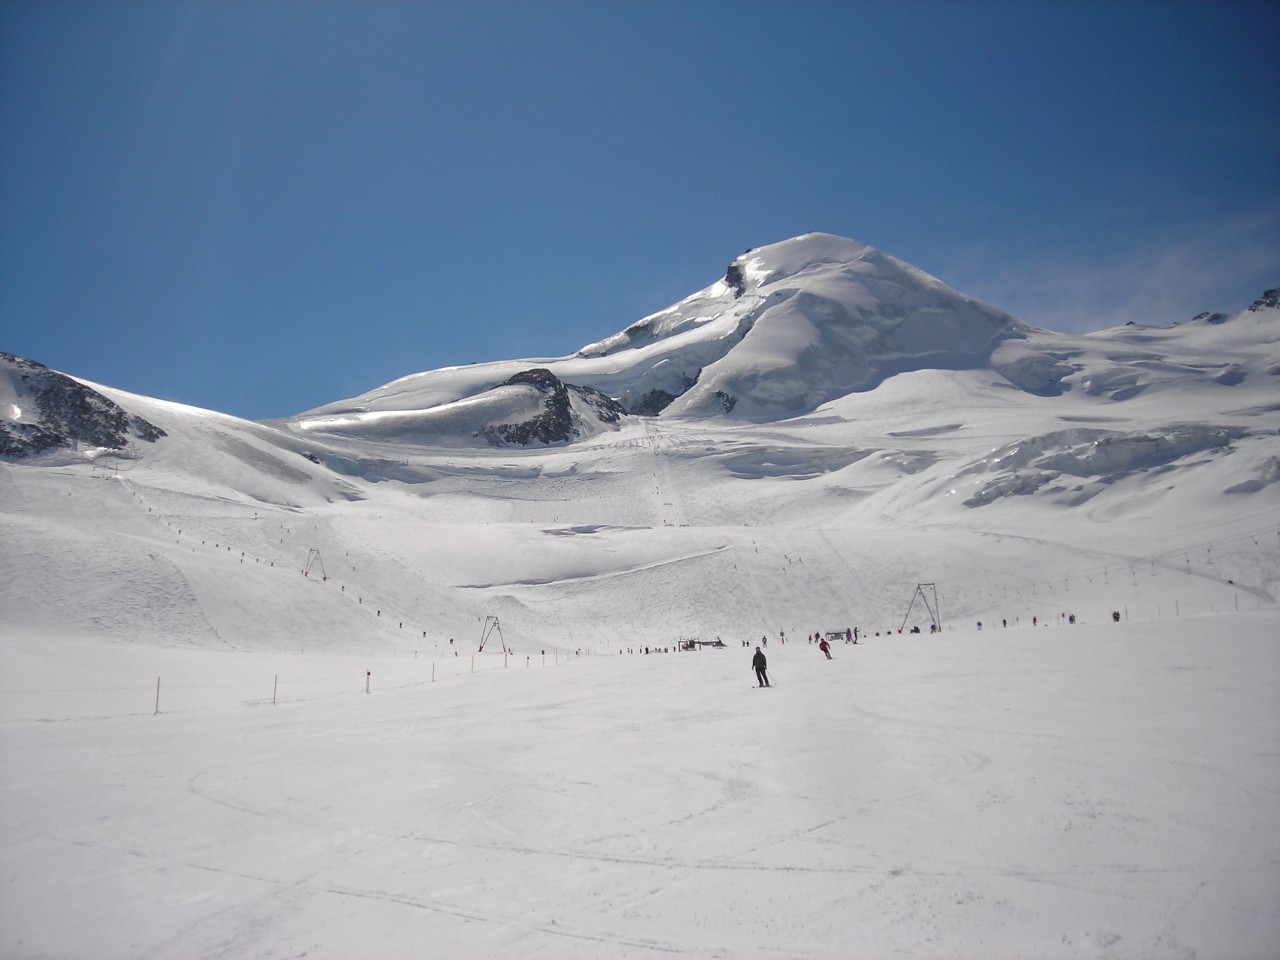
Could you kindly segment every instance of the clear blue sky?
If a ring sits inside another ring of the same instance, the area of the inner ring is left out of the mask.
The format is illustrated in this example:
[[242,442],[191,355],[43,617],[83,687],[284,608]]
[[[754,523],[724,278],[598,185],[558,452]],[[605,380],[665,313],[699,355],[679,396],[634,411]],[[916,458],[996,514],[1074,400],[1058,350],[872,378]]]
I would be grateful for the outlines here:
[[364,392],[402,375],[472,361],[567,354],[713,282],[743,250],[816,229],[857,238],[920,267],[962,291],[1052,330],[1092,330],[1133,320],[1168,324],[1207,309],[1238,311],[1280,277],[1280,4],[1240,2],[557,2],[0,2],[0,348],[110,386],[264,420]]

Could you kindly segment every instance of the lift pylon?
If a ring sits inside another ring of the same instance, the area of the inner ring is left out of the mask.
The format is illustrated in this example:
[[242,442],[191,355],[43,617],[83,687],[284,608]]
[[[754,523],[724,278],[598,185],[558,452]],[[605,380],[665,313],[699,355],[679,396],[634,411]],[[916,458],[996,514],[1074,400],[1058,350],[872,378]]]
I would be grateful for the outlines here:
[[321,557],[319,549],[312,548],[309,552],[305,568],[303,572],[303,576],[310,577],[314,569],[318,571],[322,580],[327,581],[327,577]]
[[941,621],[938,611],[939,610],[935,583],[917,583],[912,599],[899,631],[905,628],[917,598],[921,601],[932,618],[931,622],[941,629]]
[[486,643],[495,632],[499,638],[500,644],[505,654],[509,652],[508,648],[504,640],[498,616],[491,615],[486,617],[478,652],[483,652]]

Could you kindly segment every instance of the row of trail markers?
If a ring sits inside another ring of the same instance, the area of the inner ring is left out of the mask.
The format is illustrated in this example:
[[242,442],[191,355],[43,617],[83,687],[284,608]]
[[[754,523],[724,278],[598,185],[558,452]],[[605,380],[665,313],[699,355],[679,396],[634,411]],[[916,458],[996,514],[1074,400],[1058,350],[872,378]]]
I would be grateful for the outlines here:
[[[509,667],[510,649],[505,643],[498,616],[491,615],[486,617],[478,652],[482,653],[485,645],[496,632],[503,651],[503,668]],[[273,675],[272,705],[278,705],[279,673]],[[161,678],[157,676],[154,715],[159,715]],[[370,695],[372,671],[367,669],[365,677],[365,693]],[[431,670],[431,682],[436,683],[436,665],[433,659]],[[471,657],[471,673],[475,672],[475,653]],[[319,561],[319,550],[313,550],[314,560]],[[526,655],[526,668],[530,667],[532,658]],[[309,557],[308,567],[304,574],[308,574],[313,565]],[[555,664],[559,662],[558,649],[555,649]],[[545,649],[541,654],[544,667],[546,663]],[[318,567],[323,576],[323,565]]]
[[[159,715],[162,680],[162,676],[157,676],[155,687],[155,694],[153,706],[153,716]],[[279,702],[279,673],[274,673],[271,703],[275,707]],[[372,669],[366,669],[364,691],[367,695],[372,693]],[[437,683],[437,664],[433,661],[431,665],[430,683]],[[510,650],[504,651],[503,662],[503,667],[509,667]],[[476,657],[473,653],[471,657],[470,673],[476,673]],[[547,663],[545,649],[541,654],[541,663],[545,667]],[[532,657],[526,655],[526,669],[532,666]],[[554,652],[554,663],[559,664],[558,648]],[[189,685],[178,683],[179,689]],[[266,702],[254,700],[250,703]],[[566,654],[566,662],[570,657]]]
[[[301,574],[310,580],[316,574],[321,582],[327,582],[328,577],[320,549],[311,547]],[[511,651],[503,638],[498,617],[493,615],[486,617],[479,648],[482,653],[485,644],[496,631],[505,654]],[[173,523],[166,519],[165,524],[175,530],[180,541],[184,533],[183,529],[174,527]],[[276,566],[274,561],[266,561],[258,557],[254,557],[255,564],[266,563],[272,567]],[[240,551],[240,563],[243,564],[248,555],[246,551]],[[130,495],[140,500],[142,498],[137,490],[130,490]],[[214,543],[214,549],[220,551],[225,547],[220,541]],[[293,533],[292,529],[281,525],[280,529],[287,533]],[[233,551],[233,546],[229,544],[224,548],[228,553]],[[382,609],[377,609],[375,616],[381,619]],[[357,603],[363,606],[363,597],[358,597]],[[404,621],[400,620],[398,625],[400,629],[404,628]],[[200,541],[202,546],[207,546],[207,538]],[[148,505],[148,513],[153,512],[154,507]],[[345,593],[345,583],[339,588]],[[424,629],[422,635],[424,639],[428,636]],[[258,520],[259,516],[255,513],[253,519]],[[279,542],[284,543],[283,536]]]
[[[316,577],[322,582],[327,582],[328,577],[320,549],[313,547],[308,552],[302,575],[309,579]],[[498,616],[492,615],[486,617],[478,650],[482,653],[486,643],[496,633],[504,653],[509,656],[512,651],[505,643]],[[185,530],[177,527],[168,518],[161,518],[167,527],[175,531],[180,543]],[[266,564],[275,568],[275,562],[253,557],[255,564]],[[131,489],[128,494],[140,501],[144,499],[139,490]],[[222,551],[224,547],[219,538],[214,545],[213,550]],[[239,560],[242,565],[248,556],[247,551],[240,551]],[[280,524],[280,529],[288,534],[294,534],[293,529]],[[225,547],[226,552],[233,552],[233,546],[228,543]],[[148,513],[154,513],[155,506],[148,505]],[[397,625],[404,630],[405,622],[401,619]],[[381,618],[382,610],[377,608],[375,616]],[[207,538],[200,540],[201,546],[207,546]],[[358,597],[357,603],[363,606],[363,597]],[[260,516],[255,512],[252,519],[259,520]],[[422,630],[422,638],[427,638],[427,631]],[[345,584],[342,584],[340,590],[345,594]],[[118,464],[113,473],[118,477]],[[285,540],[282,536],[279,543],[283,544]],[[158,691],[156,711],[158,713]],[[275,694],[272,701],[275,702]],[[356,569],[353,565],[352,570]]]

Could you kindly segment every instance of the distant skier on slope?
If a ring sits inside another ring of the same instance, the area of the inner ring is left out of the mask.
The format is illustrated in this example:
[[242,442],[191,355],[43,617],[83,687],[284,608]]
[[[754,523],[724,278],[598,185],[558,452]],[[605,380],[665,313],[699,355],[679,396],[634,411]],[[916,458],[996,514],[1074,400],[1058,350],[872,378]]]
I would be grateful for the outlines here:
[[829,642],[825,638],[820,641],[819,646],[820,649],[828,660],[832,659]]
[[771,686],[766,672],[767,666],[767,660],[760,647],[757,647],[752,661],[752,665],[757,677],[759,686],[764,687]]

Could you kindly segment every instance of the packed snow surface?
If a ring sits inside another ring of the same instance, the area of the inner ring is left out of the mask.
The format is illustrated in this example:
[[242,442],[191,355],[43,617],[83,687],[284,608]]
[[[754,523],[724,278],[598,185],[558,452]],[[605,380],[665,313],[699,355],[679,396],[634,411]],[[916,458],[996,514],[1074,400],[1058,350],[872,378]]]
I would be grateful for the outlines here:
[[[429,371],[281,423],[259,424],[85,384],[156,433],[118,447],[85,444],[42,420],[32,368],[0,364],[0,410],[17,438],[39,428],[64,445],[0,462],[0,955],[7,957],[1266,957],[1280,940],[1280,311],[1271,305],[1206,322],[1067,337],[1026,326],[863,244],[816,234],[744,254],[708,289],[572,356]],[[543,413],[557,396],[576,439],[497,446]],[[671,395],[659,416],[594,417],[655,390]],[[775,686],[759,690],[750,664],[762,645]],[[810,637],[858,629],[825,659]]]
[[4,649],[3,951],[6,956],[115,957],[486,957],[1271,956],[1280,930],[1280,844],[1277,840],[1280,618],[1272,612],[1125,622],[865,638],[825,659],[803,638],[767,649],[775,689],[758,689],[741,646],[682,654],[547,656],[520,643],[505,669],[502,654],[427,657],[169,650],[69,639],[34,647],[10,636]]

